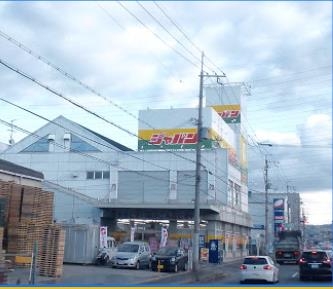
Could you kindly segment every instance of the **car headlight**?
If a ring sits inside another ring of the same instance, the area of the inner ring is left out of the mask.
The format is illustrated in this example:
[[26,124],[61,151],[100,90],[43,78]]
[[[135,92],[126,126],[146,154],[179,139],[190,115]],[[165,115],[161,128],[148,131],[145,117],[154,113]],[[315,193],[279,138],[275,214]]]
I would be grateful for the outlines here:
[[177,258],[173,257],[170,259],[170,263],[175,263],[176,259]]

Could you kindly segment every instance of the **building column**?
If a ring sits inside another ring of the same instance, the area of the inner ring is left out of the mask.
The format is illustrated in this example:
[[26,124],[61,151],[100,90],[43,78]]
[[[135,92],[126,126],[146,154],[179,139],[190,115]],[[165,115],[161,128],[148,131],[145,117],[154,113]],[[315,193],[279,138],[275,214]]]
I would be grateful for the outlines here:
[[169,220],[169,225],[168,229],[169,233],[176,233],[177,231],[177,220]]
[[223,222],[218,220],[210,220],[212,221],[208,221],[207,228],[207,239],[208,243],[210,239],[216,239],[222,242],[224,241]]
[[109,192],[109,202],[111,202],[113,200],[117,200],[118,198],[118,167],[110,165],[110,175]]
[[170,181],[169,192],[169,200],[177,200],[177,171],[171,170],[170,171],[170,176],[169,183]]

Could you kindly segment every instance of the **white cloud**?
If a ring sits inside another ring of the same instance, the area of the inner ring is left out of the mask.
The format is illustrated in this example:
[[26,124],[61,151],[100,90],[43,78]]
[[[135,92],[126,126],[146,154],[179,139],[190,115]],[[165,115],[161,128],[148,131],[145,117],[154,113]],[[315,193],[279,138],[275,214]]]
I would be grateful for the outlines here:
[[332,224],[332,193],[331,189],[326,191],[319,191],[305,192],[301,194],[301,199],[303,202],[304,209],[304,213],[307,219],[310,224]]
[[299,127],[299,130],[302,142],[304,144],[327,145],[332,144],[332,118],[330,115],[322,114],[313,114],[308,118],[304,124]]
[[291,145],[298,145],[300,144],[300,140],[298,136],[294,133],[286,133],[274,131],[258,130],[255,133],[259,141],[262,142],[274,144],[278,144],[286,145],[284,144]]

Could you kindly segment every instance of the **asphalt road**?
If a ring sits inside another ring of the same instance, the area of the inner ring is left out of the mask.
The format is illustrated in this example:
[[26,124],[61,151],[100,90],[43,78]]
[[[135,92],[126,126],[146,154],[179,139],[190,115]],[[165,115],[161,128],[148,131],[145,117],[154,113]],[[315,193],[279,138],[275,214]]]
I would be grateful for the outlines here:
[[[229,286],[240,286],[239,281],[239,271],[240,261],[228,263],[220,265],[211,264],[205,268],[203,281],[196,281],[190,272],[180,272],[176,273],[160,272],[154,272],[147,270],[123,269],[117,269],[103,266],[85,265],[73,265],[65,264],[64,269],[63,276],[59,278],[55,278],[36,276],[36,284],[80,285],[111,285],[115,286],[120,285],[128,285],[159,284],[168,286],[174,284],[204,284],[208,286]],[[280,282],[275,286],[314,286],[316,287],[331,286],[333,282],[325,281],[299,281],[298,270],[298,265],[280,265],[280,272],[279,276]],[[29,268],[20,268],[8,273],[8,280],[7,284],[11,285],[20,284],[22,285],[29,284]]]
[[[280,285],[286,286],[290,285],[291,286],[305,286],[303,287],[312,286],[332,286],[332,281],[325,280],[309,281],[299,281],[298,266],[289,264],[290,265],[280,265],[279,276],[279,283],[275,286],[282,286]],[[209,282],[208,284],[213,285],[218,285],[220,284],[224,286],[229,285],[234,285],[241,286],[239,282],[239,271],[240,263],[235,263],[229,264],[226,266],[224,266],[224,271],[225,275],[223,278]]]

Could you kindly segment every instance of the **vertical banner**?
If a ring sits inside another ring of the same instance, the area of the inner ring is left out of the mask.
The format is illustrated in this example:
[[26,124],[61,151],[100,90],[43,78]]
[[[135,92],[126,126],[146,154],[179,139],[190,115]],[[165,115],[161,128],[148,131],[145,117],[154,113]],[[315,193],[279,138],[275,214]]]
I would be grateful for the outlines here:
[[274,223],[274,236],[276,237],[279,231],[284,230],[285,216],[284,218],[285,208],[285,200],[281,198],[277,199],[273,199],[273,205]]
[[100,229],[100,248],[107,248],[107,227],[105,226],[101,226]]
[[165,247],[167,243],[168,235],[168,231],[166,227],[164,225],[161,229],[161,233],[160,248]]

